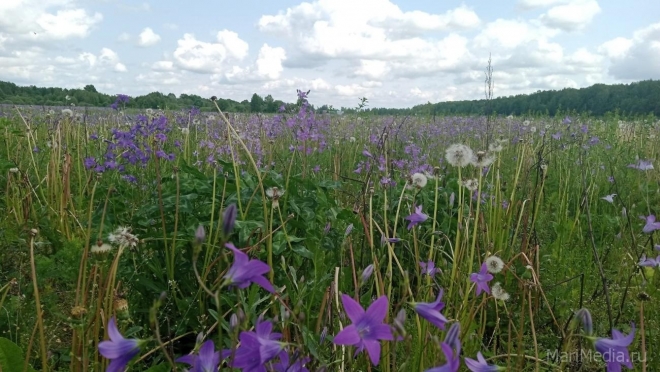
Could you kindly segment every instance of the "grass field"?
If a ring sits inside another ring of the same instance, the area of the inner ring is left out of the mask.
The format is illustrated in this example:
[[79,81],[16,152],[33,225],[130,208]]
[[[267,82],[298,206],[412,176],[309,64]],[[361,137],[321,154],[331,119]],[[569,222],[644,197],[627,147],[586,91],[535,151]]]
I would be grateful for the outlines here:
[[558,117],[392,117],[314,114],[302,96],[296,111],[267,116],[200,112],[194,109],[174,112],[69,108],[3,107],[0,122],[0,370],[88,371],[121,370],[127,362],[130,371],[209,370],[277,371],[495,371],[497,366],[512,371],[599,371],[623,365],[638,371],[660,371],[659,243],[660,177],[658,171],[660,123],[653,118],[591,117],[572,112]]

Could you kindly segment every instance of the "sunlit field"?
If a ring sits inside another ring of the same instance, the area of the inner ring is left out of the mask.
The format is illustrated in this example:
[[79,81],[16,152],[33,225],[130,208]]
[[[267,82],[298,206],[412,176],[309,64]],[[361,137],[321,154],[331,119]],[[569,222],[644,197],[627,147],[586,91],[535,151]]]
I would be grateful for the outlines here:
[[305,93],[299,92],[296,107],[273,115],[214,112],[123,109],[124,95],[110,109],[2,106],[0,114],[0,371],[238,371],[596,371],[628,369],[660,372],[660,145],[660,123],[653,117],[590,116],[570,111],[557,116],[489,117],[392,116],[319,114],[311,110]]

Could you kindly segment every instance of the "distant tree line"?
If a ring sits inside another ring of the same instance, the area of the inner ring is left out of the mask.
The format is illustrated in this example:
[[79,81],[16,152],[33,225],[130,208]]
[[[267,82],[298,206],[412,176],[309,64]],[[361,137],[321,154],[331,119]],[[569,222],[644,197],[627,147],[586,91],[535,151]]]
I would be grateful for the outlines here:
[[[32,86],[22,87],[13,83],[0,81],[0,103],[6,104],[50,106],[68,106],[72,105],[80,106],[109,107],[117,100],[117,95],[110,95],[98,92],[93,85],[87,85],[81,89],[43,88]],[[125,105],[126,108],[137,108],[168,109],[173,110],[187,108],[194,106],[204,111],[215,111],[215,106],[209,97],[201,97],[197,95],[182,94],[177,97],[173,92],[166,95],[159,92],[153,92],[143,96],[131,97]],[[280,108],[289,109],[296,104],[279,101],[268,95],[264,98],[255,93],[250,101],[246,100],[239,102],[229,99],[218,98],[217,103],[221,110],[229,112],[247,112],[276,113]]]
[[[645,115],[652,114],[660,118],[660,80],[648,80],[633,83],[612,85],[598,84],[582,89],[567,88],[556,91],[538,91],[532,94],[524,94],[492,99],[487,109],[485,99],[432,103],[428,103],[404,109],[382,108],[366,108],[366,98],[362,98],[362,103],[358,107],[352,108],[343,107],[339,110],[325,104],[315,109],[318,113],[354,113],[358,111],[378,115],[481,115],[488,111],[501,115],[532,115],[543,114],[553,116],[558,113],[579,112],[600,116],[610,112],[618,112],[625,115]],[[26,105],[65,106],[73,104],[79,106],[110,107],[118,96],[99,93],[92,84],[81,89],[39,88],[34,86],[20,87],[13,83],[0,81],[0,103]],[[204,111],[214,111],[215,107],[209,97],[184,94],[177,96],[173,93],[165,94],[158,92],[153,92],[143,96],[131,97],[126,108],[181,109],[194,106]],[[217,103],[223,111],[232,112],[274,113],[282,110],[293,111],[298,103],[286,103],[280,100],[276,100],[270,95],[263,97],[254,92],[250,100],[236,101],[229,99],[218,98]]]
[[[557,113],[563,113],[571,111],[587,113],[597,116],[616,111],[626,115],[645,115],[652,114],[660,118],[660,80],[648,80],[633,83],[612,85],[598,84],[582,89],[567,88],[556,91],[539,91],[535,93],[495,98],[490,103],[490,110],[497,114],[506,115],[546,114],[553,116]],[[453,115],[482,115],[486,110],[486,99],[433,103],[428,103],[405,109],[371,108],[365,110],[372,113],[387,115],[396,114]]]

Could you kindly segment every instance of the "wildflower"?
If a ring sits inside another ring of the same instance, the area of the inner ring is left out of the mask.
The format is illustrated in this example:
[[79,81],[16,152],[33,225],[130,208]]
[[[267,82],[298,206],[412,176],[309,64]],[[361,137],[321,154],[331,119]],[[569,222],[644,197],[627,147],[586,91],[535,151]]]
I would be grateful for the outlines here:
[[224,277],[227,285],[234,285],[241,289],[248,287],[251,283],[255,283],[271,293],[274,293],[274,289],[272,285],[263,275],[269,272],[272,269],[265,263],[256,259],[250,260],[247,255],[238,249],[231,243],[226,243],[226,247],[233,251],[234,255],[234,262]]
[[353,224],[349,224],[345,230],[345,237],[349,235],[352,231],[354,227]]
[[472,149],[465,145],[461,144],[452,144],[446,151],[445,157],[448,162],[453,166],[461,168],[467,166],[472,160],[474,155]]
[[479,151],[473,156],[472,163],[473,165],[479,168],[484,168],[489,166],[494,162],[495,158],[493,155],[487,152],[483,151]]
[[401,338],[405,337],[406,333],[405,327],[404,325],[406,317],[406,314],[405,309],[402,308],[397,314],[393,321],[393,328],[396,334]]
[[646,223],[643,229],[643,233],[650,233],[656,230],[660,230],[660,222],[656,222],[656,216],[654,215],[650,215],[645,217],[644,216],[640,216],[640,218],[645,220],[647,222]]
[[206,237],[205,229],[204,228],[202,225],[199,225],[195,233],[195,243],[198,244],[202,244],[204,241]]
[[420,205],[415,207],[415,212],[412,214],[404,218],[405,220],[409,220],[410,222],[407,227],[408,230],[420,223],[425,221],[429,218],[426,214],[422,213],[422,205]]
[[107,329],[110,340],[100,342],[98,346],[100,354],[111,361],[106,371],[111,372],[119,372],[123,371],[129,361],[139,354],[141,341],[137,339],[125,339],[118,330],[115,317],[113,317],[109,320]]
[[484,262],[481,267],[480,273],[472,273],[470,277],[471,281],[477,284],[476,291],[476,295],[479,296],[482,291],[491,294],[490,288],[488,286],[488,282],[493,279],[493,275],[488,272],[487,262]]
[[636,169],[644,171],[648,170],[652,170],[655,168],[650,160],[639,160],[637,164],[631,164],[627,166],[630,168]]
[[428,262],[418,262],[421,267],[422,271],[422,275],[434,276],[441,270],[435,267],[435,263],[433,261],[429,260]]
[[71,117],[73,116],[73,111],[70,109],[62,109],[62,111],[61,111],[63,115]]
[[291,364],[288,353],[284,350],[282,350],[279,355],[279,362],[272,365],[274,371],[279,372],[309,372],[309,370],[303,366],[311,360],[309,357],[301,358],[300,359],[298,351],[294,352],[293,358],[293,364]]
[[371,264],[367,266],[363,271],[360,278],[360,284],[363,284],[367,282],[373,273],[374,271],[374,266],[375,265]]
[[593,323],[591,315],[588,309],[584,308],[582,308],[575,313],[575,318],[576,320],[581,322],[582,326],[587,334],[590,335],[593,333]]
[[465,362],[469,370],[475,372],[496,372],[501,370],[505,370],[504,366],[503,368],[496,365],[488,365],[485,359],[480,351],[477,354],[477,361],[470,358],[465,357]]
[[602,199],[610,203],[613,203],[613,198],[618,194],[611,194],[601,198]]
[[139,241],[136,235],[132,234],[130,227],[118,227],[114,232],[108,235],[108,240],[112,243],[114,243],[121,247],[135,247]]
[[217,371],[220,360],[220,352],[215,351],[213,340],[208,340],[203,343],[199,350],[198,355],[190,354],[184,356],[176,359],[176,362],[189,364],[192,368],[189,372],[213,372]]
[[184,135],[188,135],[190,131],[191,130],[187,127],[182,127],[181,129],[181,133]]
[[229,236],[234,228],[237,216],[237,208],[235,204],[230,204],[226,209],[223,215],[222,229],[224,236]]
[[607,364],[607,371],[621,371],[621,365],[625,366],[629,369],[633,369],[633,367],[627,347],[633,342],[635,331],[635,327],[633,322],[631,333],[625,336],[619,331],[615,329],[612,329],[612,339],[601,338],[597,338],[594,343],[596,349],[603,357]]
[[446,362],[444,365],[432,368],[425,371],[426,372],[458,372],[460,365],[460,361],[461,343],[458,337],[460,331],[460,327],[459,323],[453,323],[447,333],[444,340],[441,344],[441,348],[445,356]]
[[500,300],[505,302],[509,300],[510,299],[510,295],[504,290],[499,282],[497,282],[492,286],[491,291],[493,296],[496,300]]
[[495,274],[501,272],[504,267],[504,263],[502,259],[497,256],[494,255],[487,258],[486,261],[488,272]]
[[443,330],[445,329],[445,325],[448,321],[446,317],[439,312],[444,308],[445,304],[441,300],[444,292],[441,288],[438,293],[437,297],[435,301],[430,303],[413,303],[414,308],[417,313],[422,317],[431,323],[438,328]]
[[642,254],[641,258],[640,256],[640,261],[637,265],[644,267],[660,267],[660,256],[654,259],[652,258],[648,258],[647,259],[646,254]]
[[494,153],[500,152],[504,149],[503,148],[502,142],[501,142],[497,141],[499,142],[494,142],[489,144],[488,149],[491,152],[496,152]]
[[365,151],[364,149],[362,153],[365,157],[369,157],[372,158],[373,156],[369,151],[365,149]]
[[387,313],[388,305],[388,300],[386,296],[382,296],[372,303],[366,311],[362,307],[360,304],[347,295],[342,294],[342,302],[347,316],[353,323],[346,327],[337,334],[334,339],[334,343],[338,345],[352,345],[357,346],[356,355],[366,348],[371,361],[375,365],[379,364],[381,348],[379,340],[392,340],[393,336],[389,326],[382,323]]
[[424,174],[420,173],[414,173],[411,177],[411,184],[415,187],[419,189],[425,187],[428,181],[427,177]]
[[255,332],[244,331],[239,335],[240,345],[236,350],[234,354],[233,360],[230,361],[229,366],[233,368],[241,368],[245,371],[266,371],[263,368],[264,364],[275,358],[284,348],[284,344],[278,341],[281,337],[281,333],[272,333],[272,323],[268,321],[263,321],[259,318],[255,327]]

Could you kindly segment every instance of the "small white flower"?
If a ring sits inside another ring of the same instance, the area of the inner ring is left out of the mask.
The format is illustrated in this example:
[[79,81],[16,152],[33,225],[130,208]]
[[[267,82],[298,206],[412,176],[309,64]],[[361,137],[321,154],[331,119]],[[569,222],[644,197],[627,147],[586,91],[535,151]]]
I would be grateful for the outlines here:
[[601,198],[602,199],[610,203],[613,203],[613,197],[617,195],[618,194],[612,194]]
[[507,301],[510,299],[510,295],[504,290],[499,282],[496,282],[491,288],[491,293],[496,300]]
[[530,127],[530,131],[531,133],[535,133],[537,131],[536,127],[532,126],[534,127]]
[[411,184],[415,187],[419,189],[423,188],[427,184],[428,180],[426,176],[420,173],[416,173],[412,175],[411,180],[412,180]]
[[11,168],[9,170],[10,173],[18,173],[19,171],[19,169],[15,167]]
[[495,274],[501,272],[504,267],[504,263],[502,259],[497,256],[494,255],[489,257],[485,260],[488,272]]

